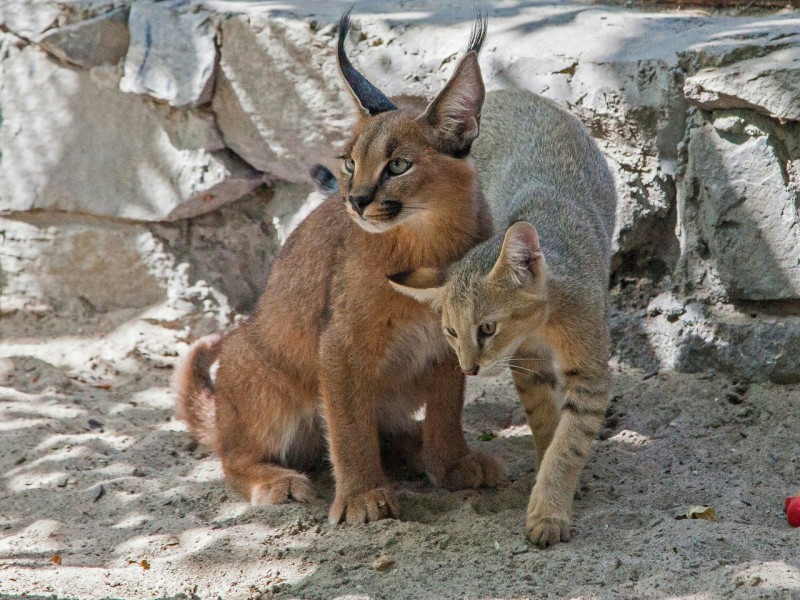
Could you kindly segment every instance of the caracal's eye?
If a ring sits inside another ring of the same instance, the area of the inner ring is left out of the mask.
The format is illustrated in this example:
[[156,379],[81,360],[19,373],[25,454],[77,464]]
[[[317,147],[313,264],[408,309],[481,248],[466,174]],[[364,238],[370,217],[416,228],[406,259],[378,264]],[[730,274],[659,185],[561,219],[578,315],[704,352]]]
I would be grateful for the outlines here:
[[355,164],[352,158],[346,157],[343,160],[342,166],[341,168],[343,173],[347,175],[352,175],[354,172]]
[[496,330],[496,321],[491,321],[482,323],[479,327],[479,332],[484,336],[491,336],[495,334]]
[[449,327],[446,328],[446,333],[450,336],[454,338],[456,338],[458,337],[456,332],[453,328]]
[[412,165],[411,162],[401,158],[396,158],[389,161],[388,166],[389,172],[393,175],[400,175],[404,173],[410,169]]

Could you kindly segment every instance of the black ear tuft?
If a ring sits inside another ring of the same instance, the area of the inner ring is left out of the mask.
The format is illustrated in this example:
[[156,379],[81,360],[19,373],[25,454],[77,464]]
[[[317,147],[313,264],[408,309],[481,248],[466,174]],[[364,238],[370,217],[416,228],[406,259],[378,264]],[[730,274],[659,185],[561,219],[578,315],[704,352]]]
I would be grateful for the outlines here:
[[340,71],[356,104],[364,116],[374,115],[392,110],[398,109],[383,93],[374,86],[360,73],[353,66],[345,53],[344,44],[350,25],[350,16],[351,8],[340,17],[337,50],[337,60]]
[[309,173],[318,191],[326,196],[332,195],[339,191],[339,186],[338,181],[331,171],[321,164],[315,164],[310,168]]
[[488,11],[484,9],[479,10],[472,28],[469,44],[466,53],[473,52],[479,53],[486,38],[488,21]]

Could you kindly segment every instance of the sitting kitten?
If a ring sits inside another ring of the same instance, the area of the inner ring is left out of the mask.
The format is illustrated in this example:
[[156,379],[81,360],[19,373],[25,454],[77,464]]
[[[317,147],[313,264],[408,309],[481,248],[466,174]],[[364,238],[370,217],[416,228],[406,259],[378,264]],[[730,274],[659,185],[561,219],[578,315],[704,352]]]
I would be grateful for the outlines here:
[[[350,18],[341,18],[337,56],[341,74],[360,114],[352,135],[342,152],[341,177],[336,187],[324,173],[321,181],[327,190],[341,189],[310,214],[291,235],[276,259],[265,290],[252,317],[226,337],[209,336],[194,343],[176,371],[177,416],[186,421],[192,434],[219,454],[227,481],[255,506],[311,498],[311,485],[304,471],[325,464],[329,450],[337,486],[329,520],[359,523],[398,515],[399,505],[381,464],[381,445],[405,451],[411,463],[420,463],[434,483],[452,488],[494,485],[503,475],[496,460],[468,449],[461,426],[464,377],[438,326],[438,314],[390,288],[386,275],[426,265],[447,266],[491,234],[491,218],[475,176],[469,149],[478,135],[484,89],[477,56],[487,30],[484,19],[477,22],[468,49],[448,83],[422,114],[399,109],[352,67],[343,50]],[[427,407],[423,424],[412,417],[421,406]],[[213,383],[208,369],[217,360],[220,366]]]

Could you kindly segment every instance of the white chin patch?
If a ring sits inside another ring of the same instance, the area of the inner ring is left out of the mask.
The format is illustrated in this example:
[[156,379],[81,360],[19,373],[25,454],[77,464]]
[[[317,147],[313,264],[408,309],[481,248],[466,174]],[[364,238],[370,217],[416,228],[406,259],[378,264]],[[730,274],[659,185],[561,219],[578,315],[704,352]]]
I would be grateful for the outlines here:
[[394,220],[390,222],[382,222],[378,223],[366,220],[360,217],[356,216],[353,218],[358,225],[367,232],[374,233],[381,233],[385,232],[399,224],[400,220]]
[[498,363],[493,363],[487,367],[479,369],[478,374],[479,377],[491,377],[499,375],[503,371],[503,367],[497,364]]

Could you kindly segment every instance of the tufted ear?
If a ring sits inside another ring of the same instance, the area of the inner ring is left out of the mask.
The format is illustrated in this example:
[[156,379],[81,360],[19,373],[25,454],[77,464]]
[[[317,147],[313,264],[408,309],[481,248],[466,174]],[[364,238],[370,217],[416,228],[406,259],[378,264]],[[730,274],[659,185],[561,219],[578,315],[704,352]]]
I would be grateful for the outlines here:
[[344,50],[344,44],[350,25],[350,9],[340,18],[337,51],[337,61],[340,72],[355,103],[363,116],[369,116],[397,109],[395,105],[378,89],[353,67]]
[[491,277],[509,280],[518,287],[522,287],[540,279],[544,261],[537,231],[530,223],[522,221],[510,226],[506,232],[500,254],[489,275]]
[[443,269],[429,268],[419,268],[414,270],[403,272],[388,276],[390,285],[398,292],[413,298],[432,307],[435,311],[440,312],[443,289],[447,273]]
[[485,96],[485,91],[478,59],[478,55],[486,34],[486,17],[480,14],[473,28],[469,47],[467,53],[458,64],[453,75],[445,86],[418,119],[432,127],[443,151],[457,157],[466,156],[469,152],[473,141],[478,137],[481,111]]

